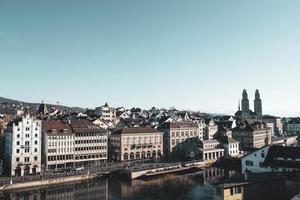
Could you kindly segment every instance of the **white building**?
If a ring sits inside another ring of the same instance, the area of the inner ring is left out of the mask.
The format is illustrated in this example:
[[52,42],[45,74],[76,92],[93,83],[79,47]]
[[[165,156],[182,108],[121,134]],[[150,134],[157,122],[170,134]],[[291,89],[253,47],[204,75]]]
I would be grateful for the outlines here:
[[43,160],[42,158],[46,170],[53,170],[70,168],[74,168],[75,136],[70,125],[66,123],[58,121],[44,121],[43,124]]
[[277,172],[300,171],[300,147],[291,147],[274,145],[272,146],[267,146],[257,150],[245,156],[241,159],[242,173],[249,172],[258,173]]
[[248,154],[241,158],[241,165],[242,173],[244,173],[248,171],[258,173],[270,172],[271,170],[271,168],[265,167],[263,164],[267,155],[269,148],[269,146],[266,146]]
[[111,122],[112,124],[116,124],[116,108],[110,107],[109,107],[107,103],[103,106],[99,107],[96,108],[96,115],[101,116],[102,119],[106,122]]
[[8,172],[13,176],[21,176],[31,174],[37,174],[41,172],[41,152],[42,122],[33,118],[29,115],[26,115],[21,118],[9,124],[6,131],[5,154],[5,166]]
[[202,143],[201,146],[200,151],[202,155],[202,159],[205,160],[211,161],[215,161],[224,156],[224,149],[219,147],[220,145],[220,143],[216,140],[205,140],[200,143]]
[[213,119],[211,119],[208,124],[206,128],[206,137],[204,137],[208,140],[213,140],[215,135],[218,131],[218,126]]
[[236,157],[238,155],[239,155],[240,150],[239,149],[239,142],[236,140],[228,136],[226,136],[218,138],[218,140],[221,144],[223,146],[225,155],[227,156]]
[[94,119],[93,124],[94,124],[101,128],[105,129],[106,131],[109,127],[110,129],[110,125],[102,119],[100,118],[99,118],[95,120]]
[[97,126],[91,122],[87,120],[70,120],[70,124],[75,135],[75,143],[74,158],[75,166],[90,166],[102,164],[107,161],[108,153],[108,132],[103,129]]

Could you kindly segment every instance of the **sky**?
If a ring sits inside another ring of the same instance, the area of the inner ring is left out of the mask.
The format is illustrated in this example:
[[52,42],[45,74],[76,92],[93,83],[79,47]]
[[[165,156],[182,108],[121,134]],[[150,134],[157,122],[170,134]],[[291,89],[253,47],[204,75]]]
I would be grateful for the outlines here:
[[281,116],[300,116],[300,11],[300,0],[253,0],[249,1],[231,0],[150,0],[86,0],[28,0],[24,1],[8,0],[0,0],[0,96],[24,101],[54,103],[58,101],[64,105],[91,108],[102,105],[106,102],[113,106],[150,108],[154,106],[161,108],[175,107],[179,109],[194,110],[205,112],[231,114],[235,113],[244,88],[248,91],[250,103],[252,110],[255,88],[259,88],[263,104],[263,113]]

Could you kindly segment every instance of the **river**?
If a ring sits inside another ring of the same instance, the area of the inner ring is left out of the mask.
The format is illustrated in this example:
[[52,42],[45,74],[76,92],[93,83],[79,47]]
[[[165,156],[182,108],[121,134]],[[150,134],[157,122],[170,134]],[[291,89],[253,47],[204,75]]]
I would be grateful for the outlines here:
[[[0,199],[11,200],[74,200],[123,200],[203,200],[219,200],[224,198],[217,195],[216,186],[211,185],[210,182],[215,182],[230,174],[216,168],[212,168],[203,172],[194,172],[190,174],[184,174],[168,175],[161,177],[152,178],[147,180],[137,180],[129,181],[117,179],[109,179],[105,180],[101,179],[87,182],[41,188],[16,191],[9,193],[7,192],[0,195]],[[261,191],[255,189],[257,192],[255,199],[277,199],[276,196],[283,200],[287,198],[288,195],[286,190],[282,190],[279,194],[269,195],[264,194],[269,188],[265,188]]]

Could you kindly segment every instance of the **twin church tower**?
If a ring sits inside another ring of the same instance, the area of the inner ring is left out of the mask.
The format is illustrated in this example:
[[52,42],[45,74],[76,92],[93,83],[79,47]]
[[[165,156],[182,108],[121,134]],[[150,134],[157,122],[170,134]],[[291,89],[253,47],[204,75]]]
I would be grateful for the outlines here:
[[248,95],[246,89],[243,90],[241,105],[242,103],[242,109],[241,111],[240,104],[239,102],[239,106],[238,110],[235,115],[236,115],[237,118],[244,120],[252,119],[253,120],[257,119],[258,120],[262,120],[262,99],[261,101],[259,90],[257,89],[255,93],[254,108],[254,113],[249,107],[249,102]]

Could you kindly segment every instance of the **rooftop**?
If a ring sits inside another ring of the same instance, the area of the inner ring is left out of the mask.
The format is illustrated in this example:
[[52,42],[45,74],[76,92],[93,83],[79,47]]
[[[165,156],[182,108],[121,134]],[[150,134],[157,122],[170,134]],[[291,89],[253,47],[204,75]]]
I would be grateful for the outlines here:
[[140,134],[149,133],[158,133],[158,131],[152,128],[135,127],[131,128],[126,128],[120,129],[112,133],[115,134],[137,134],[142,133]]

